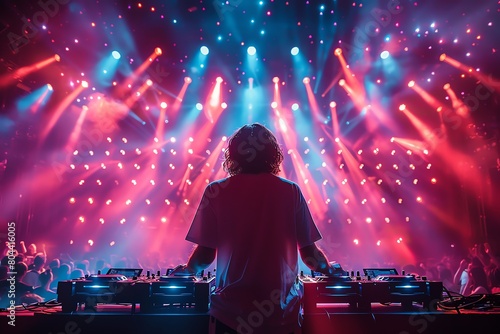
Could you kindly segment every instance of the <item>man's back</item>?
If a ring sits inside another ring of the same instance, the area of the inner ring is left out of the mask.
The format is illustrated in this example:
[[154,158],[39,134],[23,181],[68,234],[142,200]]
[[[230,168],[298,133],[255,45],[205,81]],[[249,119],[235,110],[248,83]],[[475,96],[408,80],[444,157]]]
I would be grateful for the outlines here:
[[[210,184],[207,188],[187,239],[203,246],[217,249],[217,293],[212,297],[211,312],[214,316],[231,326],[244,326],[261,327],[254,325],[293,323],[297,321],[298,307],[300,292],[295,284],[298,268],[298,247],[309,245],[321,237],[313,222],[305,201],[297,185],[289,181],[268,173],[259,174],[240,174]],[[256,316],[257,320],[251,319]]]

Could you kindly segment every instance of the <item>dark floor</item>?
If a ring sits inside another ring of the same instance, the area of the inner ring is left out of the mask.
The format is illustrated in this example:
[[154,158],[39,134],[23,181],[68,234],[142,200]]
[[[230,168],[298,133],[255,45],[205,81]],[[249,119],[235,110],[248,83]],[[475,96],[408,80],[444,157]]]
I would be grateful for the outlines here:
[[[350,333],[418,334],[433,333],[498,333],[498,323],[500,323],[500,310],[496,309],[484,311],[474,310],[441,310],[430,312],[423,308],[416,306],[411,310],[403,310],[399,304],[385,305],[373,303],[370,312],[353,311],[347,304],[328,305],[318,308],[317,313],[305,315],[303,322],[303,334]],[[71,314],[61,312],[60,307],[45,308],[47,307],[34,308],[28,311],[17,310],[15,314],[15,327],[10,326],[7,314],[1,314],[0,333],[25,333],[80,334],[89,333],[93,334],[106,333],[176,333],[199,334],[208,333],[209,315],[188,309],[161,309],[153,313],[141,313],[138,307],[133,314],[131,305],[98,305],[97,310],[79,310]]]

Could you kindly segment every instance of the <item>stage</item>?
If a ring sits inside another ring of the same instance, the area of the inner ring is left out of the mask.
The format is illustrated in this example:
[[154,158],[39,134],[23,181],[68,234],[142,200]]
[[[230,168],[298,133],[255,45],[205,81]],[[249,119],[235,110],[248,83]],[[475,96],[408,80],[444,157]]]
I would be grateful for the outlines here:
[[[209,315],[204,312],[197,312],[189,308],[179,309],[164,309],[154,313],[142,313],[137,308],[134,313],[130,305],[99,305],[92,311],[80,309],[71,313],[62,313],[60,306],[29,307],[32,310],[16,310],[14,328],[8,324],[9,318],[4,311],[1,315],[2,320],[0,331],[4,333],[50,333],[54,334],[113,333],[143,333],[148,332],[200,334],[208,333]],[[370,312],[356,312],[351,310],[347,304],[326,305],[316,313],[305,315],[303,321],[303,334],[350,333],[369,333],[400,334],[413,333],[417,334],[428,333],[498,333],[497,325],[500,321],[500,312],[499,308],[481,311],[465,309],[429,311],[417,305],[411,310],[403,310],[400,305],[385,305],[373,303]]]

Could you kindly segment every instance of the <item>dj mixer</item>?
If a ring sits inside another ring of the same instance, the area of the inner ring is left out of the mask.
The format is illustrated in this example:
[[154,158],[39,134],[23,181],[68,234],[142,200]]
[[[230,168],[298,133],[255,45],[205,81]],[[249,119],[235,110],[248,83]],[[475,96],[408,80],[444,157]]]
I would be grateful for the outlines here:
[[299,277],[304,287],[303,308],[305,313],[315,313],[321,304],[335,304],[344,303],[348,304],[350,308],[362,311],[370,311],[372,303],[395,303],[400,304],[403,309],[410,309],[415,302],[430,310],[436,309],[437,301],[442,300],[443,287],[442,282],[432,281],[428,281],[425,277],[421,278],[413,275],[397,275],[393,274],[379,275],[373,278],[369,276],[351,275],[330,276],[306,275],[302,273]]
[[58,300],[61,304],[63,312],[74,312],[79,305],[91,310],[99,304],[131,304],[132,312],[136,312],[136,304],[140,306],[140,312],[150,312],[157,311],[162,308],[191,309],[195,311],[204,312],[208,311],[210,303],[210,297],[215,289],[215,276],[185,276],[157,275],[128,278],[119,274],[106,274],[102,275],[92,275],[79,279],[60,281],[57,288]]

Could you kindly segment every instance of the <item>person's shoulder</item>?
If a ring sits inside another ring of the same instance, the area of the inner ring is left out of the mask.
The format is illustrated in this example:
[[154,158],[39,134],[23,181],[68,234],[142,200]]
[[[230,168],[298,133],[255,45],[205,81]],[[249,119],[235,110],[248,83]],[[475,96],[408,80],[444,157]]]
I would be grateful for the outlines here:
[[282,183],[290,186],[295,188],[299,188],[298,184],[295,182],[286,178],[279,176],[273,176]]
[[225,184],[230,181],[230,177],[225,177],[227,178],[223,178],[209,182],[206,187],[208,189],[212,188],[213,187],[217,187]]
[[223,178],[209,182],[206,186],[205,191],[205,193],[211,193],[220,191],[221,188],[226,188],[230,181],[230,177],[225,177],[227,178]]
[[472,294],[489,294],[489,292],[487,288],[483,286],[478,286],[473,290]]

